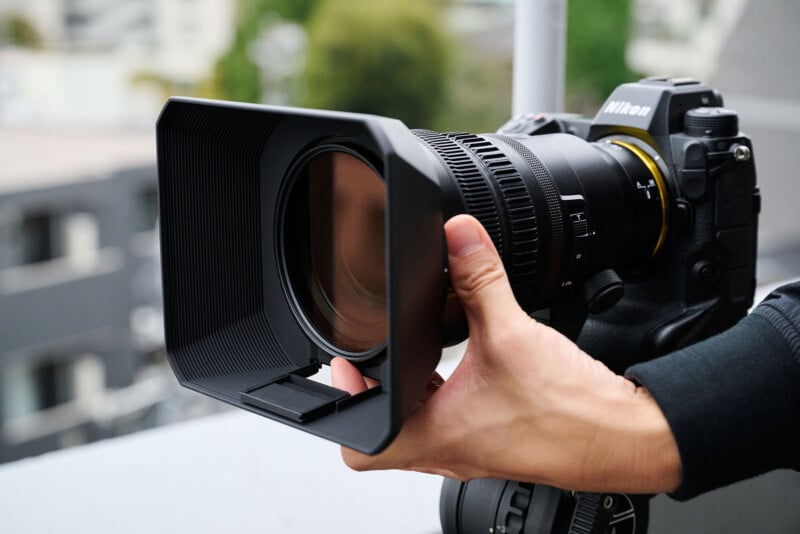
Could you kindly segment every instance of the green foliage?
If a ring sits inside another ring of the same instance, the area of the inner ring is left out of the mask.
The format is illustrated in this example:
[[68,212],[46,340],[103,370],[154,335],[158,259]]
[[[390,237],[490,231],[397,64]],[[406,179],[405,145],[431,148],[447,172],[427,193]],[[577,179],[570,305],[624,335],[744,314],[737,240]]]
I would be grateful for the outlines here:
[[250,56],[250,46],[257,39],[265,21],[270,17],[278,16],[282,19],[305,23],[316,8],[319,0],[240,0],[238,21],[234,41],[231,47],[216,63],[211,78],[198,88],[198,94],[205,97],[248,102],[260,102],[262,94],[261,74],[258,67]]
[[12,14],[0,20],[0,27],[4,27],[7,34],[7,38],[10,43],[18,46],[32,48],[41,48],[42,44],[42,38],[36,29],[27,19],[20,15]]
[[323,0],[309,22],[309,45],[303,105],[313,107],[379,114],[399,118],[412,127],[429,127],[445,96],[447,84],[449,47],[437,13],[430,3],[417,0]]
[[205,97],[246,102],[259,102],[261,95],[260,71],[248,54],[250,45],[256,38],[259,30],[260,13],[252,11],[254,9],[253,2],[242,2],[237,27],[232,46],[215,64],[211,78],[199,87],[199,94]]
[[[261,88],[260,71],[249,55],[249,47],[255,37],[248,38],[249,28],[243,31],[241,26],[236,35],[233,46],[216,62],[211,79],[199,89],[201,96],[245,102],[259,102],[261,98]],[[251,26],[252,22],[246,25]]]
[[243,10],[251,15],[261,15],[269,13],[273,13],[278,15],[285,20],[289,20],[303,24],[307,22],[320,0],[244,0],[243,5]]
[[609,0],[599,3],[594,0],[568,0],[566,66],[568,101],[590,100],[584,104],[590,107],[598,105],[618,84],[635,80],[637,76],[626,66],[625,53],[630,31],[631,11],[631,0]]
[[461,42],[455,50],[455,57],[449,80],[449,92],[434,123],[426,126],[438,131],[492,132],[509,119],[511,108],[512,58],[500,58],[479,48],[475,43]]
[[[566,105],[568,110],[593,115],[602,102],[618,84],[635,80],[638,76],[629,70],[625,62],[625,52],[630,31],[630,13],[632,0],[610,0],[600,3],[589,0],[568,0],[567,72]],[[495,130],[508,119],[511,110],[512,76],[511,58],[497,56],[465,39],[457,47],[458,55],[450,82],[452,89],[448,100],[434,125],[435,129],[486,132]]]
[[[309,34],[307,66],[302,82],[302,90],[294,92],[294,103],[314,107],[376,113],[400,118],[413,127],[432,127],[445,130],[491,131],[504,122],[510,112],[511,84],[510,58],[498,58],[466,40],[453,47],[447,39],[435,4],[447,10],[447,4],[428,0],[239,0],[239,19],[232,47],[216,64],[212,77],[199,88],[197,94],[208,97],[257,102],[263,95],[261,74],[250,56],[251,45],[273,15],[305,25]],[[567,109],[591,114],[618,84],[637,79],[625,64],[625,51],[630,31],[631,0],[608,0],[601,5],[591,0],[569,0],[567,34]]]

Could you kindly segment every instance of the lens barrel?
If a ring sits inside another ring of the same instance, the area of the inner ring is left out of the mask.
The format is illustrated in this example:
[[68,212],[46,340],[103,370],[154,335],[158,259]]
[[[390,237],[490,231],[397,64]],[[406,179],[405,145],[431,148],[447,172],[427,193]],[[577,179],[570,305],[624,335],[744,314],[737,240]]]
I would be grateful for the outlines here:
[[505,265],[514,292],[521,305],[529,311],[541,307],[558,291],[578,285],[589,276],[606,269],[638,270],[659,251],[666,234],[668,190],[658,155],[646,144],[637,139],[618,136],[591,143],[567,133],[539,136],[455,133],[441,133],[425,130],[414,130],[415,135],[434,152],[449,178],[442,186],[444,218],[465,212],[477,218],[489,233]]
[[[564,299],[564,293],[592,287],[590,277],[603,281],[598,290],[580,293],[590,311],[605,310],[621,297],[621,283],[608,290],[606,280],[620,280],[614,270],[635,270],[644,266],[663,244],[666,233],[667,188],[654,151],[636,138],[614,137],[591,143],[573,135],[519,136],[494,134],[444,133],[417,129],[413,133],[439,163],[442,213],[445,219],[463,212],[476,217],[488,232],[502,258],[517,300],[528,312],[548,306],[548,299]],[[378,170],[352,147],[323,143],[304,152],[291,172],[279,219],[288,295],[293,301],[298,320],[313,338],[350,360],[368,360],[383,347],[387,334],[385,240],[386,186]],[[457,343],[467,335],[463,313],[457,299],[448,299],[444,313],[445,344]]]
[[440,520],[444,534],[484,534],[488,532],[502,532],[507,534],[544,533],[571,533],[644,534],[647,530],[649,515],[649,495],[572,492],[545,485],[493,479],[479,479],[462,482],[445,477],[440,496]]
[[[666,233],[667,187],[652,148],[637,139],[617,136],[591,143],[573,135],[519,136],[494,134],[442,133],[418,129],[412,133],[439,163],[442,213],[445,219],[462,212],[476,217],[490,235],[504,263],[517,300],[528,312],[547,307],[550,299],[565,300],[565,293],[579,295],[593,313],[609,308],[621,297],[622,286],[616,271],[641,269],[663,244]],[[383,348],[387,334],[385,241],[386,187],[379,171],[355,148],[323,142],[303,153],[290,173],[279,219],[287,292],[297,316],[309,335],[341,356],[358,361],[371,359]],[[456,343],[468,335],[460,304],[451,297],[444,308],[445,345]]]

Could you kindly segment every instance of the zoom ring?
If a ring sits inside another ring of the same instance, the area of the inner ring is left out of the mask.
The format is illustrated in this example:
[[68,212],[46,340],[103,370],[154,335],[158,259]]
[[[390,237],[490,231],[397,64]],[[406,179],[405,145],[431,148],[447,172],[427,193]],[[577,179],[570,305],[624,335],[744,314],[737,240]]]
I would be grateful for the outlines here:
[[560,258],[564,240],[563,219],[558,192],[553,180],[539,159],[527,148],[512,137],[504,135],[493,135],[497,138],[506,143],[520,155],[526,162],[535,178],[535,182],[542,191],[547,205],[549,218],[551,222],[551,251],[550,256],[555,259]]
[[411,130],[415,135],[426,143],[441,157],[449,171],[456,181],[461,192],[467,212],[478,220],[484,227],[491,238],[501,257],[504,251],[501,224],[495,199],[486,180],[464,147],[445,135],[427,130]]
[[536,261],[538,250],[538,230],[534,206],[529,192],[516,168],[495,145],[485,138],[470,133],[450,133],[445,135],[466,147],[479,158],[494,177],[508,218],[510,238],[510,244],[507,265],[510,280],[515,290],[524,292],[534,283],[536,270]]

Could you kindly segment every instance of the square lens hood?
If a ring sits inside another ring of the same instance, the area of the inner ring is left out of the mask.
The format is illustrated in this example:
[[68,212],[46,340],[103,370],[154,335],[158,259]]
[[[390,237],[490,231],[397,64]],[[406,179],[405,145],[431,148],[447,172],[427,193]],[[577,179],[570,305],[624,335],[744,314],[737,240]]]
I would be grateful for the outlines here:
[[[441,355],[446,278],[440,183],[434,157],[399,120],[368,115],[171,97],[162,110],[157,125],[161,252],[167,356],[180,384],[230,404],[367,453],[376,453],[388,446],[416,404]],[[355,396],[307,378],[338,354],[313,339],[299,323],[281,277],[278,210],[279,193],[293,163],[304,153],[323,142],[350,147],[374,167],[386,183],[385,228],[388,332],[384,350],[366,362],[358,363],[364,373],[380,379],[381,385]]]

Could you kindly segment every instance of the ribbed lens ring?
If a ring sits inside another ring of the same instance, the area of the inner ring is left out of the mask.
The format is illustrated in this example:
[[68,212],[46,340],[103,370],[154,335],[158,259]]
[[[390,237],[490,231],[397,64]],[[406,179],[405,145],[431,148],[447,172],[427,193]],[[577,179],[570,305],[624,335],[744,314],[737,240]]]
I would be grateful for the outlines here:
[[[534,178],[532,185],[538,188],[546,204],[549,223],[549,237],[547,237],[550,247],[548,267],[544,277],[543,285],[549,287],[557,276],[564,242],[564,223],[559,194],[554,181],[539,159],[526,147],[511,136],[495,134],[490,136],[505,143],[523,158]],[[540,217],[539,224],[544,225]]]
[[[451,133],[443,134],[427,131],[415,131],[416,135],[430,145],[444,161],[455,180],[464,199],[466,211],[477,218],[487,229],[504,261],[512,286],[519,295],[525,295],[535,281],[539,240],[536,215],[530,193],[518,171],[500,149],[485,137],[467,133]],[[482,168],[475,163],[475,159],[480,162]]]
[[537,253],[539,249],[537,221],[532,200],[519,172],[496,146],[485,138],[472,134],[460,133],[448,135],[473,151],[481,160],[493,176],[502,201],[508,224],[509,244],[506,248],[509,277],[516,289],[525,291],[533,282],[536,269]]
[[444,134],[427,130],[411,130],[415,135],[429,145],[442,159],[450,174],[454,178],[461,193],[467,213],[477,218],[488,232],[498,251],[502,257],[504,245],[501,235],[501,226],[498,208],[485,176],[475,164],[464,147]]

